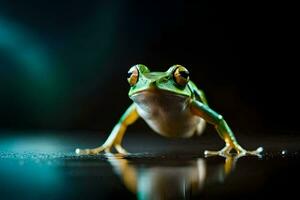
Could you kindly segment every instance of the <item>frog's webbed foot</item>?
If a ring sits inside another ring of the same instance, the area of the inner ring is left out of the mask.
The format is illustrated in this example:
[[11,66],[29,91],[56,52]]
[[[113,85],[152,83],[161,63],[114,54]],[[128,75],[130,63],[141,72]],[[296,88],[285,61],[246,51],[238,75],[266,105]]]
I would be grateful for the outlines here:
[[118,153],[126,155],[129,154],[120,144],[115,144],[113,145],[105,146],[103,145],[99,147],[91,149],[80,149],[78,147],[75,151],[76,154],[79,155],[96,155],[102,152],[111,153],[111,148],[114,147],[115,147],[115,148]]
[[232,150],[235,150],[236,154],[239,157],[249,155],[261,157],[261,153],[263,152],[263,148],[261,147],[257,148],[257,149],[252,151],[248,151],[239,146],[226,145],[224,148],[219,151],[207,151],[207,150],[204,152],[205,156],[221,156],[226,157],[230,156],[235,153],[231,153]]

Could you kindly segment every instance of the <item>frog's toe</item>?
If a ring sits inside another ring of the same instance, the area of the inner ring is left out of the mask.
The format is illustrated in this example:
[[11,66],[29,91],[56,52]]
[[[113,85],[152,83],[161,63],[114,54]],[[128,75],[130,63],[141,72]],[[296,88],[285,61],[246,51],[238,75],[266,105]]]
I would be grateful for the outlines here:
[[264,151],[263,147],[260,147],[256,149],[255,152],[260,153],[262,153]]
[[219,155],[219,151],[213,151],[205,150],[204,153],[205,156],[214,156]]
[[260,147],[255,150],[253,151],[247,151],[247,155],[251,155],[261,157],[262,155],[261,154],[263,151],[263,147]]
[[75,151],[76,155],[95,155],[103,151],[104,150],[106,150],[106,148],[105,148],[101,146],[101,147],[96,148],[92,149],[81,149],[77,148]]
[[75,151],[76,155],[89,155],[90,154],[90,150],[88,149],[81,149],[77,148]]
[[205,156],[225,156],[226,155],[224,151],[223,150],[217,151],[213,151],[205,150],[204,153]]

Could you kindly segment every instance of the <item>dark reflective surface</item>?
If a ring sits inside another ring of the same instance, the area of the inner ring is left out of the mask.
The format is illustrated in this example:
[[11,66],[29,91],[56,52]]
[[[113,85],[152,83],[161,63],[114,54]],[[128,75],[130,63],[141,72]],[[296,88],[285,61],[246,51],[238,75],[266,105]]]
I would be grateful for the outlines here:
[[227,157],[224,163],[219,160],[213,164],[212,163],[208,164],[207,160],[203,158],[195,158],[187,156],[179,158],[175,158],[170,155],[166,155],[162,156],[158,155],[147,156],[147,155],[137,158],[134,155],[125,157],[119,155],[107,154],[106,156],[114,171],[120,178],[128,190],[136,194],[139,199],[189,199],[199,194],[205,186],[207,184],[223,183],[226,177],[233,169],[238,158],[234,157]]
[[272,137],[270,136],[240,137],[241,142],[250,148],[260,145],[264,146],[266,151],[262,158],[252,157],[242,157],[238,159],[234,157],[223,158],[219,157],[203,158],[203,149],[221,148],[222,144],[217,137],[206,135],[202,137],[186,140],[170,140],[157,136],[152,133],[142,135],[129,133],[125,139],[124,145],[132,154],[126,157],[116,154],[109,154],[94,156],[75,156],[73,151],[77,146],[88,147],[99,144],[105,139],[105,135],[95,134],[73,133],[40,133],[36,136],[8,132],[0,137],[0,183],[1,199],[111,199],[116,198],[125,199],[247,199],[268,198],[272,196],[279,196],[286,197],[292,195],[297,195],[297,182],[300,177],[299,169],[300,165],[299,154],[300,141],[298,136],[290,135]]

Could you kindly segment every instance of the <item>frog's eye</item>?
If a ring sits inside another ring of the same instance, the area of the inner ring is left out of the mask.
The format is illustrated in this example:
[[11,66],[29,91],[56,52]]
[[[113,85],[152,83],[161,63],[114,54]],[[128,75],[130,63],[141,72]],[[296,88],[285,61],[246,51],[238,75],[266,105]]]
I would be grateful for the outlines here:
[[178,66],[174,71],[173,75],[174,79],[174,80],[177,84],[181,86],[185,86],[188,83],[189,79],[189,72],[186,68],[182,66]]
[[131,85],[129,86],[133,86],[137,83],[139,74],[138,70],[136,66],[134,66],[130,68],[128,72],[128,78],[127,76],[128,83]]

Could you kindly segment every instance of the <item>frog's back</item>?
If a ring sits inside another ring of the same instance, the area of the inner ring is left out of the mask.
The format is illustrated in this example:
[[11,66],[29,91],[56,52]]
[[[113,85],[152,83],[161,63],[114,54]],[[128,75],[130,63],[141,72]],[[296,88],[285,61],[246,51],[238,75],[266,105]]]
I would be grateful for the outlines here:
[[144,91],[132,96],[131,98],[136,104],[138,113],[154,131],[164,136],[171,137],[190,137],[196,132],[202,132],[205,121],[199,117],[192,114],[189,108],[189,102],[191,98],[186,96],[177,95],[173,93],[165,91],[155,90],[151,90],[149,91]]

